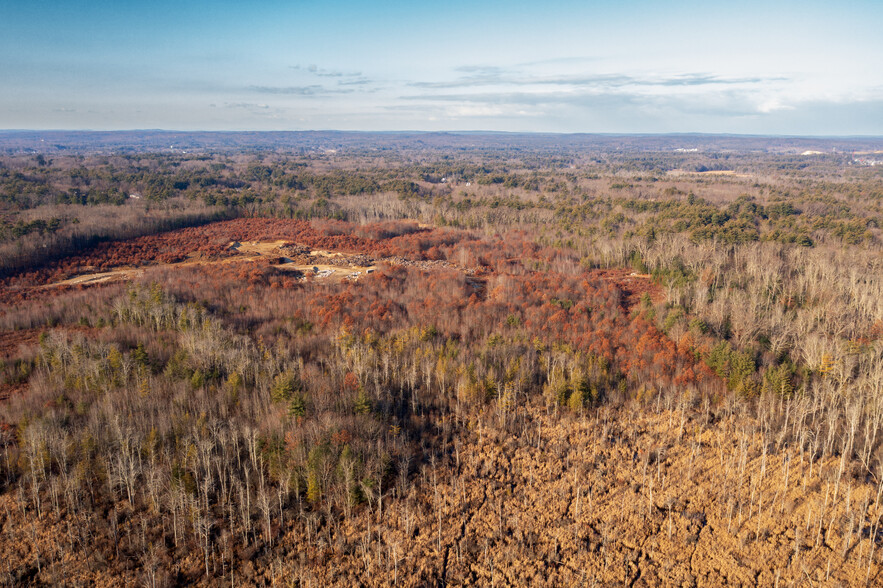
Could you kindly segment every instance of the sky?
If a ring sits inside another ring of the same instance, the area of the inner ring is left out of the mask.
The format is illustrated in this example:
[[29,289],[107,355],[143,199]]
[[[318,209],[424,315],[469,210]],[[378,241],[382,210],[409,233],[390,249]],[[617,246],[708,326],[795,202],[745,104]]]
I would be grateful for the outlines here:
[[75,129],[456,131],[473,130],[524,132],[655,133],[688,132],[781,135],[883,135],[883,0],[743,0],[739,2],[652,0],[592,1],[449,0],[443,3],[391,0],[260,1],[196,0],[6,0],[0,15],[0,129]]

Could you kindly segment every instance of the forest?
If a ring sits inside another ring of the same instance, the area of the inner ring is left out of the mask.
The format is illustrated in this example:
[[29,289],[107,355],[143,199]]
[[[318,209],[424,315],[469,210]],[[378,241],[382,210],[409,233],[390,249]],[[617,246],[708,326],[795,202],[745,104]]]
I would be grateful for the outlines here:
[[883,583],[883,172],[854,155],[883,147],[864,142],[680,136],[647,138],[320,135],[179,137],[186,150],[148,133],[136,141],[125,135],[56,137],[38,151],[25,133],[0,137],[0,531],[0,583],[11,585],[403,585],[673,585],[853,586]]

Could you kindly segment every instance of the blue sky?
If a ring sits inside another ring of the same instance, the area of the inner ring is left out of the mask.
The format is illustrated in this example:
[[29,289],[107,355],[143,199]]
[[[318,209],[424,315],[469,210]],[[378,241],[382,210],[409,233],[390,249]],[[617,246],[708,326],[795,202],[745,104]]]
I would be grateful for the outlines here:
[[163,0],[137,2],[9,0],[0,17],[0,128],[65,129],[295,130],[318,129],[377,130],[469,130],[638,133],[687,132],[818,135],[883,135],[883,0],[723,2],[623,0],[619,2],[451,1],[441,4],[406,1],[303,0],[250,2]]

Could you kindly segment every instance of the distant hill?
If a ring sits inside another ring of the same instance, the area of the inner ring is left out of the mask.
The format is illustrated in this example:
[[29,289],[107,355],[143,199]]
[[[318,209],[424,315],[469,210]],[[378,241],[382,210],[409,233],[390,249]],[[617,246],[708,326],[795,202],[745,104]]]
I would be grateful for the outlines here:
[[677,134],[653,135],[565,134],[466,132],[360,132],[338,131],[260,132],[190,132],[155,130],[112,131],[0,131],[0,150],[8,153],[25,152],[50,153],[69,151],[80,153],[123,152],[213,152],[233,150],[282,151],[302,152],[331,150],[448,149],[524,149],[554,151],[562,150],[625,151],[716,151],[789,153],[800,154],[807,151],[830,152],[872,151],[883,149],[883,137],[787,137],[735,135]]

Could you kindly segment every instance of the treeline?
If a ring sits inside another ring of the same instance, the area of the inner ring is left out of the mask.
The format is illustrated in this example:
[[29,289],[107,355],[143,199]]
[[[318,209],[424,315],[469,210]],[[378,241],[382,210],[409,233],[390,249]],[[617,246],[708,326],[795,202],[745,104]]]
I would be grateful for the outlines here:
[[62,156],[40,163],[29,157],[10,158],[0,169],[0,197],[16,212],[44,205],[122,205],[134,196],[155,204],[180,199],[233,210],[236,214],[308,219],[317,218],[359,219],[361,206],[351,207],[349,199],[390,194],[410,203],[408,207],[416,211],[433,209],[432,222],[475,228],[482,217],[503,225],[518,219],[550,218],[569,230],[586,229],[600,222],[600,229],[613,237],[664,232],[687,233],[694,239],[738,244],[765,239],[808,247],[826,239],[847,244],[865,244],[879,241],[880,211],[871,205],[883,192],[883,184],[868,171],[840,170],[838,178],[822,169],[798,178],[780,173],[774,180],[752,181],[747,176],[672,176],[662,169],[650,174],[633,171],[622,162],[645,158],[658,159],[667,170],[682,168],[695,158],[718,162],[739,159],[741,172],[767,173],[770,156],[726,154],[575,154],[571,160],[531,162],[529,152],[508,159],[492,149],[477,155],[465,153],[440,156],[428,161],[413,154],[356,156],[351,160],[291,154],[227,155],[117,155],[85,158]]
[[[228,218],[233,215],[232,211],[196,206],[179,209],[147,211],[140,208],[131,208],[120,211],[103,209],[99,207],[81,208],[76,209],[77,216],[63,224],[56,216],[48,222],[39,219],[15,225],[12,230],[14,235],[17,227],[23,227],[18,237],[11,241],[0,245],[0,279],[9,279],[17,275],[55,264],[63,264],[73,256],[98,248],[113,247],[113,243],[124,243],[140,237],[175,230],[183,227],[198,226]],[[72,212],[69,208],[63,212]]]

